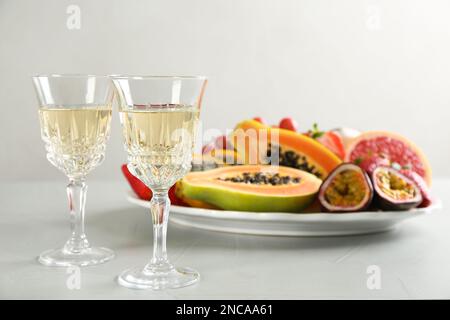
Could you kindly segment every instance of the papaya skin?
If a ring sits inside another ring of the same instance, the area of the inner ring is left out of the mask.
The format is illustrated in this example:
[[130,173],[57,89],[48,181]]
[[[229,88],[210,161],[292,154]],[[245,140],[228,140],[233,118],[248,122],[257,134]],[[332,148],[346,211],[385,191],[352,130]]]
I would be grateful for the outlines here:
[[186,178],[179,181],[177,185],[177,190],[183,199],[190,199],[205,202],[224,210],[260,212],[286,212],[299,213],[311,204],[315,199],[322,180],[306,172],[290,168],[284,168],[290,172],[298,172],[304,181],[304,185],[308,187],[305,189],[298,186],[291,187],[298,189],[300,193],[289,193],[279,192],[279,187],[273,187],[273,194],[265,190],[258,193],[258,186],[249,186],[249,192],[244,191],[242,185],[234,188],[233,183],[225,183],[216,180],[219,177],[223,177],[223,175],[246,172],[250,167],[255,167],[262,168],[263,171],[270,166],[238,166],[234,167],[226,167],[207,171],[211,174],[199,173],[191,173]]
[[197,200],[186,198],[181,199],[188,205],[191,207],[197,208],[208,209],[216,209],[214,210],[221,209],[213,205],[211,205],[205,202],[200,200]]
[[213,205],[211,205],[203,201],[187,198],[181,191],[181,186],[179,181],[178,181],[175,186],[175,193],[176,197],[182,201],[185,204],[191,207],[207,209],[221,209]]

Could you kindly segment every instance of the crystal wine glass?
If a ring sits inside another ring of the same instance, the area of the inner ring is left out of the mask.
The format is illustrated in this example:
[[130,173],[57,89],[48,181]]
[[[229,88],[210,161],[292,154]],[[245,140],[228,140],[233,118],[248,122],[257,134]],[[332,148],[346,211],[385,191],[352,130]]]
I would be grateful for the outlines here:
[[39,103],[39,114],[41,129],[41,134],[47,153],[47,158],[53,165],[64,173],[69,179],[67,190],[70,212],[71,236],[62,248],[54,249],[43,252],[39,257],[39,262],[48,266],[70,266],[74,265],[83,266],[102,263],[114,258],[114,253],[110,249],[98,247],[91,247],[85,234],[84,220],[87,186],[85,181],[86,175],[104,160],[106,143],[109,137],[114,91],[109,77],[105,76],[79,75],[41,75],[32,77]]
[[144,267],[133,268],[125,271],[119,276],[118,281],[122,286],[138,289],[160,289],[181,287],[193,284],[199,280],[199,274],[194,270],[187,268],[175,268],[168,260],[166,249],[166,238],[170,201],[168,197],[168,190],[178,180],[188,173],[190,169],[202,97],[206,86],[206,78],[202,77],[138,76],[114,76],[112,78],[119,97],[120,118],[123,130],[125,148],[128,154],[128,167],[131,173],[140,179],[152,190],[153,196],[150,203],[153,225],[153,256],[150,262]]

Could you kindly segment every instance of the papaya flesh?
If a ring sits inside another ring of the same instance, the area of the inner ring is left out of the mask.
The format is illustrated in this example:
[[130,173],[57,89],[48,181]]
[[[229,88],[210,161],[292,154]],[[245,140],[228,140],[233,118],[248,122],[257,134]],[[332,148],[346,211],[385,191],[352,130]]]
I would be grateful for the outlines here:
[[230,140],[233,144],[241,159],[247,164],[268,164],[286,166],[306,171],[315,175],[320,179],[324,179],[343,161],[327,148],[315,140],[303,134],[279,128],[272,128],[253,120],[247,120],[238,124],[234,131]]
[[182,198],[200,201],[225,210],[261,212],[300,212],[313,202],[322,182],[316,176],[304,171],[286,167],[265,165],[242,165],[240,166],[229,166],[202,172],[191,172],[178,182],[177,189]]

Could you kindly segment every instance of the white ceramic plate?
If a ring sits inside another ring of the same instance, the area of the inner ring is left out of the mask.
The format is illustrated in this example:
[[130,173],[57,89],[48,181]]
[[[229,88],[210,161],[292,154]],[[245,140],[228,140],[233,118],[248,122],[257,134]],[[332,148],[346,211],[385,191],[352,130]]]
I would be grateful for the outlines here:
[[[271,213],[227,211],[175,206],[171,206],[170,220],[181,225],[203,229],[225,232],[259,235],[286,236],[331,236],[365,234],[392,230],[396,225],[404,220],[435,211],[441,207],[440,201],[436,201],[433,205],[427,208],[414,209],[406,211],[391,211],[363,212],[339,214],[325,213],[306,213],[302,214],[284,213]],[[130,192],[128,196],[129,201],[142,207],[149,208],[149,202],[140,199]]]

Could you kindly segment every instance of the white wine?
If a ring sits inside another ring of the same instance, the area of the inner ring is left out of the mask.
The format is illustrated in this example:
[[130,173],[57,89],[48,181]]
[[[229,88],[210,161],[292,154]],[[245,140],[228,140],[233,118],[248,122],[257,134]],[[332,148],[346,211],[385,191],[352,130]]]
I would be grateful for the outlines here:
[[46,144],[47,156],[50,162],[65,173],[71,178],[83,177],[103,160],[107,141],[109,137],[112,111],[111,108],[100,106],[91,107],[70,106],[66,107],[57,107],[53,108],[45,107],[40,108],[39,111],[42,138]]
[[138,172],[138,176],[145,178],[147,184],[151,186],[162,186],[168,188],[189,171],[191,162],[199,116],[199,112],[197,107],[177,105],[167,105],[163,106],[152,106],[150,108],[126,110],[119,113],[122,124],[125,146],[128,152],[129,163],[134,171]]

